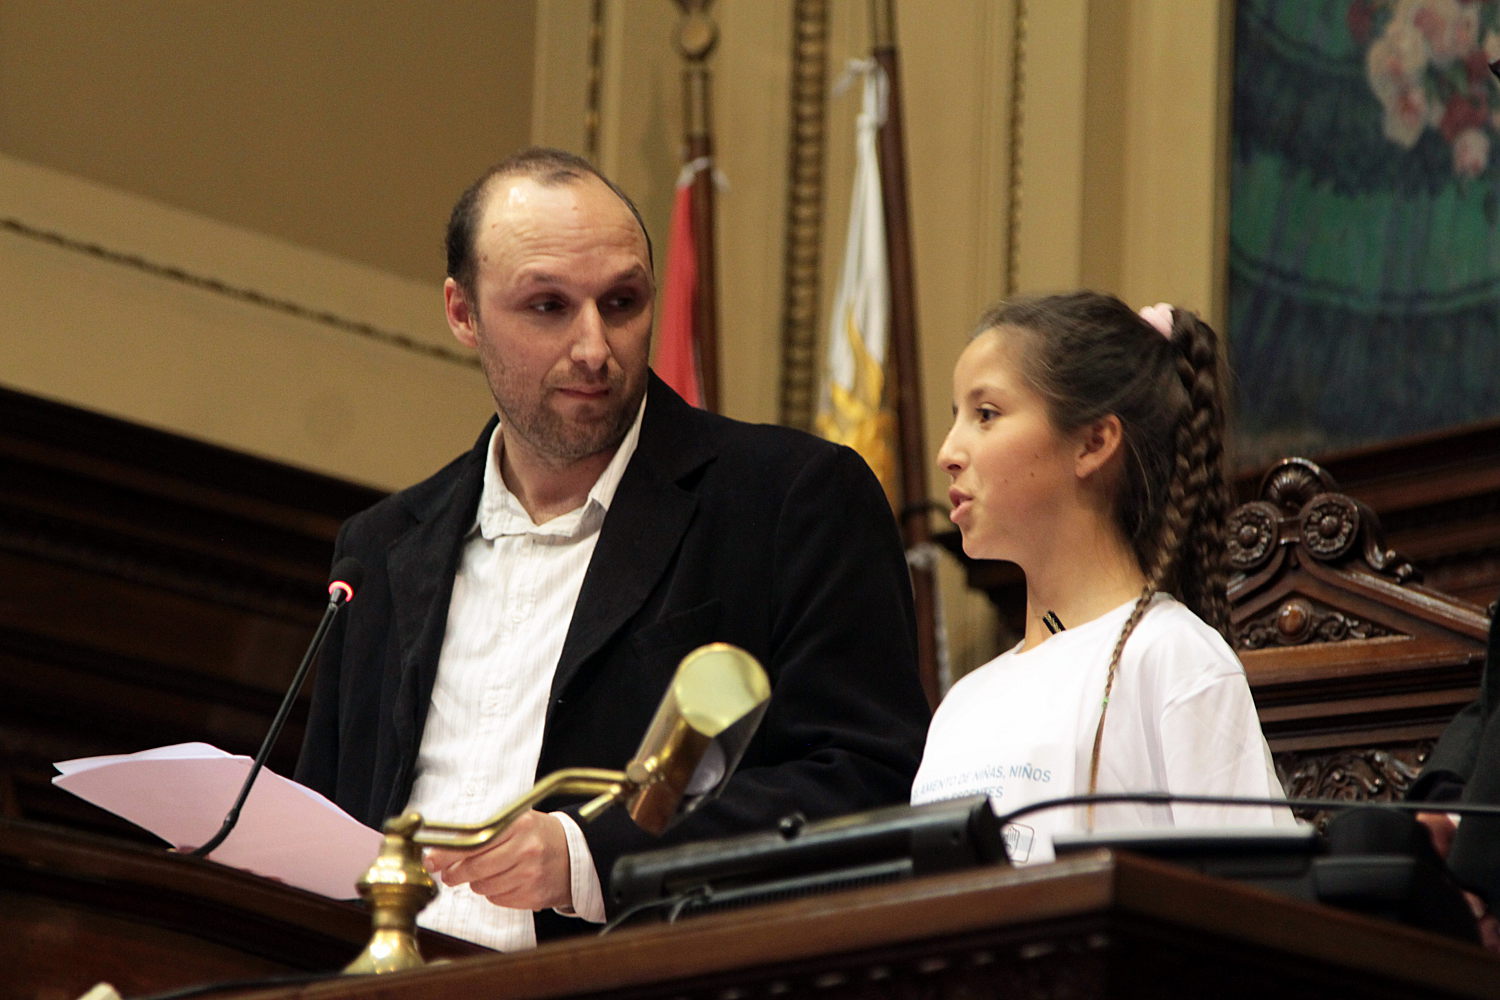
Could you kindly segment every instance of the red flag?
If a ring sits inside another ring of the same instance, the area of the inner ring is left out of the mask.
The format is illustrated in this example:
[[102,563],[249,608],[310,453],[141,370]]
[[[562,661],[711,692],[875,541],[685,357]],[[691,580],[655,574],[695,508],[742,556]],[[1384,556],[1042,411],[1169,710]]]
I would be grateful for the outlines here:
[[654,369],[659,376],[690,404],[702,407],[701,381],[698,362],[697,333],[694,327],[695,305],[698,292],[698,271],[692,221],[692,171],[685,170],[677,185],[670,227],[666,278],[663,290],[658,349]]

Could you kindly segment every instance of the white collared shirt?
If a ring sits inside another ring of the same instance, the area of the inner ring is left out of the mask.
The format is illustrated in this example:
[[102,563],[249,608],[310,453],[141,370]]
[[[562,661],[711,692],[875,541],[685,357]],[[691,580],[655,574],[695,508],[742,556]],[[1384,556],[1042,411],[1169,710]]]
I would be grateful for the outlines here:
[[[439,822],[483,822],[526,793],[534,785],[552,681],[584,579],[608,508],[638,443],[645,399],[631,427],[581,507],[536,525],[503,480],[500,469],[501,431],[498,425],[490,441],[476,520],[465,541],[455,579],[437,674],[419,750],[414,788],[407,807]],[[532,912],[496,906],[466,886],[440,886],[438,896],[419,916],[419,924],[504,951],[535,946]],[[574,913],[597,923],[605,918],[602,894],[588,846],[572,817],[558,813],[568,837]]]

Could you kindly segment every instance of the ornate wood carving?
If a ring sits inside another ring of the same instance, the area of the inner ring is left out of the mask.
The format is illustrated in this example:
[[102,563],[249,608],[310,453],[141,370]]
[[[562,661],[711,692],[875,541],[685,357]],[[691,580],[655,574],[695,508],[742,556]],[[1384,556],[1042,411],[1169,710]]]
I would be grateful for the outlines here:
[[1244,622],[1237,631],[1236,638],[1240,649],[1261,649],[1275,644],[1288,645],[1309,642],[1334,642],[1349,638],[1364,639],[1393,635],[1391,631],[1381,626],[1301,598],[1293,598],[1271,613]]
[[[1230,581],[1231,633],[1251,682],[1268,739],[1276,751],[1376,753],[1371,748],[1435,737],[1456,711],[1474,696],[1489,623],[1482,608],[1422,585],[1417,567],[1388,544],[1379,519],[1368,505],[1342,492],[1328,471],[1307,460],[1293,457],[1277,464],[1264,476],[1257,496],[1230,513],[1227,543],[1235,577]],[[1363,772],[1351,760],[1328,771],[1349,777]]]
[[[1320,458],[1317,463],[1350,494],[1377,512],[1392,545],[1423,568],[1425,585],[1480,606],[1488,605],[1500,591],[1500,422],[1489,422],[1420,436]],[[1240,496],[1252,500],[1259,477],[1245,476],[1240,479]]]
[[[1410,744],[1381,747],[1345,748],[1319,752],[1284,752],[1273,755],[1278,776],[1288,796],[1294,798],[1314,798],[1353,802],[1401,800],[1415,780],[1436,741],[1429,739]],[[1301,810],[1298,815],[1324,825],[1328,812]]]
[[876,997],[886,1000],[929,1000],[991,996],[1030,1000],[1089,1000],[1105,995],[1112,940],[1106,935],[1073,928],[1062,928],[1013,945],[991,941],[965,947],[890,948],[880,955],[860,954],[810,968],[743,974],[730,986],[720,977],[671,992],[672,1000],[745,1000],[750,997],[815,997],[821,1000],[855,1000]]
[[[1231,566],[1242,575],[1274,572],[1282,561],[1292,559],[1336,564],[1346,562],[1357,547],[1361,567],[1404,584],[1422,579],[1415,567],[1387,546],[1377,517],[1366,505],[1336,491],[1336,485],[1327,473],[1309,460],[1293,458],[1282,461],[1267,474],[1262,489],[1263,498],[1243,505],[1230,513],[1227,523],[1227,545]],[[1310,621],[1305,607],[1287,608],[1291,620],[1278,623],[1279,641],[1335,641],[1349,636],[1347,630],[1337,636],[1320,633],[1306,626]],[[1247,646],[1243,625],[1234,632],[1238,646]]]

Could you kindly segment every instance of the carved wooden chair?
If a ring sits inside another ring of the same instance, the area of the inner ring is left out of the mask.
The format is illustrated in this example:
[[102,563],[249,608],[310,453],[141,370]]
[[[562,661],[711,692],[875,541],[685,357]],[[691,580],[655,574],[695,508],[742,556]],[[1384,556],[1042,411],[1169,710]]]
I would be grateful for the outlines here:
[[1264,478],[1257,499],[1237,507],[1229,517],[1229,553],[1235,574],[1229,585],[1232,636],[1247,673],[1282,783],[1289,795],[1358,801],[1400,798],[1419,771],[1438,734],[1457,711],[1475,697],[1485,649],[1489,619],[1485,609],[1421,585],[1419,570],[1386,546],[1376,514],[1359,501],[1339,492],[1331,476],[1312,461],[1293,458],[1278,463]]

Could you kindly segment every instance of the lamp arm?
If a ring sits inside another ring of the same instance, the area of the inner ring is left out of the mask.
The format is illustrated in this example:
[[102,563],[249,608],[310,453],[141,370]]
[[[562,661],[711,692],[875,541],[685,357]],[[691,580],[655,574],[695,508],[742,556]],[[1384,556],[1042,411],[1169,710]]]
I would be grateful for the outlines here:
[[[478,824],[432,823],[414,811],[387,821],[382,851],[356,887],[371,909],[374,934],[365,951],[345,969],[351,973],[388,972],[422,965],[415,938],[415,917],[438,890],[422,862],[419,845],[465,849],[484,846],[544,798],[558,794],[593,795],[579,810],[577,818],[587,822],[614,803],[630,799],[631,818],[643,829],[658,834],[682,808],[683,797],[707,747],[731,734],[731,745],[719,747],[719,783],[734,767],[770,696],[770,686],[758,662],[745,651],[717,642],[694,650],[681,662],[634,759],[621,771],[574,767],[553,772],[536,783],[529,792],[490,819]],[[644,790],[665,779],[666,793],[648,804],[640,802]],[[689,723],[690,716],[710,725]]]
[[612,803],[633,791],[635,786],[623,771],[589,768],[570,768],[553,772],[536,783],[531,790],[489,819],[479,824],[458,824],[436,823],[423,819],[420,826],[411,836],[411,841],[417,845],[457,848],[471,848],[484,845],[537,803],[555,794],[592,794],[599,797],[589,805]]

